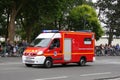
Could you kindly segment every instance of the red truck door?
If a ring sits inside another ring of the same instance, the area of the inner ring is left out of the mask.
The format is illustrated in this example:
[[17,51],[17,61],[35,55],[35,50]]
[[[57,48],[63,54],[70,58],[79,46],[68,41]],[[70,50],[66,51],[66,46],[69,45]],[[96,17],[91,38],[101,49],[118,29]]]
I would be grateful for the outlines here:
[[60,43],[60,39],[56,38],[58,39],[54,39],[50,45],[49,52],[51,55],[53,59],[53,63],[58,63],[62,62],[62,49],[60,48],[61,44]]

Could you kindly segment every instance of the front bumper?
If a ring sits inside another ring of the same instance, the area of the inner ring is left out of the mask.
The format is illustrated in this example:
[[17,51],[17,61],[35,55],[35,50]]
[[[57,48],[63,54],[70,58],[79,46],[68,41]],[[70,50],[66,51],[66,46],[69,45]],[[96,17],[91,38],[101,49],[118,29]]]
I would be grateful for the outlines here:
[[23,54],[22,58],[22,62],[26,64],[44,64],[46,57],[44,56],[24,56]]

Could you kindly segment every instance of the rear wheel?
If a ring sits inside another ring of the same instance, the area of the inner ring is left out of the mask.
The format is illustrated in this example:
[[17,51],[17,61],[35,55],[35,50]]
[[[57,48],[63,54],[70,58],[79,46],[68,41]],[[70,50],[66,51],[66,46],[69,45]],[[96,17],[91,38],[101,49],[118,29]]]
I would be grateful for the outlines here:
[[81,66],[85,66],[86,64],[86,59],[85,58],[81,58],[79,62],[80,67]]
[[32,67],[32,64],[24,64],[28,67]]
[[52,59],[46,59],[44,65],[46,68],[51,68],[53,66]]

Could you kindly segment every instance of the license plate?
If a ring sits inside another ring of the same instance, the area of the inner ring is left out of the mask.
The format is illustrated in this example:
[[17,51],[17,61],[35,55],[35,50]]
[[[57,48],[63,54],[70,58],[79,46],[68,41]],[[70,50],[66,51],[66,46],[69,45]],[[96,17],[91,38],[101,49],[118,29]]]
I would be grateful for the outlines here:
[[25,60],[25,62],[30,63],[34,63],[34,61],[30,60]]
[[35,58],[34,57],[26,57],[26,60],[30,60]]
[[28,63],[34,63],[34,59],[33,61],[34,57],[26,57],[25,62]]

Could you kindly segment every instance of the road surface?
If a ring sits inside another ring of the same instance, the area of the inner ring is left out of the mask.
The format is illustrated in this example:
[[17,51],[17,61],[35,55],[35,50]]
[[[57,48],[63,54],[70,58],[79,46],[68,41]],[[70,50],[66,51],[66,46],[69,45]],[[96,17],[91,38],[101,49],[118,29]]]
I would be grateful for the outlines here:
[[96,57],[96,61],[93,63],[87,63],[87,65],[83,67],[81,67],[76,64],[70,64],[66,66],[58,65],[54,65],[54,67],[49,69],[44,68],[40,66],[34,66],[29,68],[22,64],[21,57],[12,57],[4,58],[6,57],[0,58],[0,80],[120,80],[120,56],[103,56],[101,57]]

